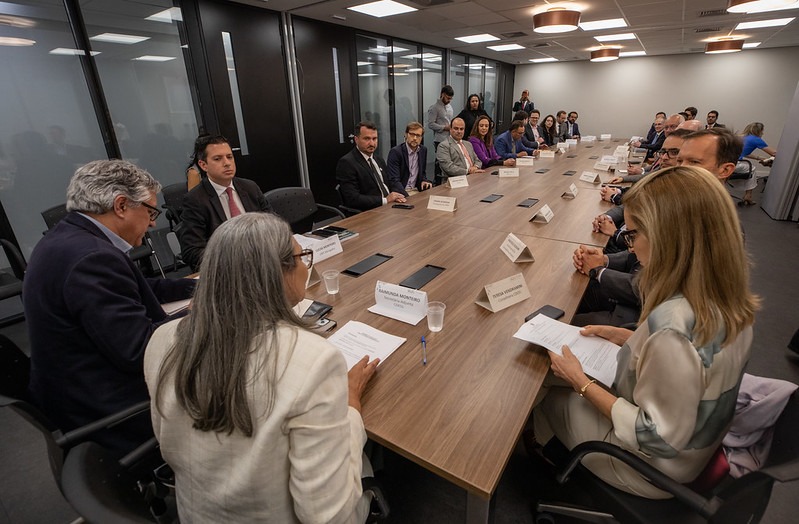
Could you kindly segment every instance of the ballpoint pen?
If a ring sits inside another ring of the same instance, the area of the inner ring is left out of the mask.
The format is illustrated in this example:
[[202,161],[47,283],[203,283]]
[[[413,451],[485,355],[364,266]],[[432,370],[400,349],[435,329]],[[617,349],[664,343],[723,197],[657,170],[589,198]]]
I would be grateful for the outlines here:
[[423,365],[426,365],[427,360],[426,357],[426,341],[424,336],[421,337],[421,342],[423,350]]

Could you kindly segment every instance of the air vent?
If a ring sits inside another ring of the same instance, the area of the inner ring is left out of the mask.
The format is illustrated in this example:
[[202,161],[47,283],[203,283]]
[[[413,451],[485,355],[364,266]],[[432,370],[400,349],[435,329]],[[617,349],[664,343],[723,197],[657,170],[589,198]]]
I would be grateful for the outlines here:
[[454,0],[412,0],[412,2],[421,6],[425,7],[429,7],[441,5],[449,4],[454,2]]
[[717,32],[721,31],[721,27],[706,27],[702,28],[697,28],[694,33],[702,33]]
[[719,9],[715,10],[712,10],[700,11],[698,15],[698,17],[702,17],[719,16],[726,15],[729,13],[724,9]]
[[549,43],[537,43],[535,44],[534,44],[526,46],[526,47],[531,48],[542,48],[549,47],[552,45]]
[[523,37],[528,35],[524,32],[512,32],[508,33],[502,33],[501,36],[505,39],[511,39]]

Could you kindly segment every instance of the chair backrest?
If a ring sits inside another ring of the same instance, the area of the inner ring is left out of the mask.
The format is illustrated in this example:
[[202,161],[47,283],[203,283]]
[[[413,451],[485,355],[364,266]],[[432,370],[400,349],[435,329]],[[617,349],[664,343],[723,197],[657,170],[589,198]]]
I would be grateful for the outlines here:
[[161,191],[164,199],[164,204],[163,206],[166,210],[166,217],[170,224],[170,227],[174,230],[175,225],[181,221],[183,202],[184,197],[188,193],[186,182],[182,182],[164,186]]
[[68,213],[66,209],[66,203],[65,203],[50,208],[41,212],[41,214],[47,226],[48,230],[52,229],[59,221],[65,217]]
[[27,268],[27,264],[20,250],[11,241],[4,239],[0,239],[0,243],[1,244],[15,277],[20,280],[23,280]]
[[747,179],[751,178],[754,172],[754,166],[751,160],[747,159],[740,159],[737,163],[734,171],[732,175],[727,179],[730,180]]
[[268,191],[264,195],[272,210],[291,224],[292,230],[296,233],[308,232],[312,227],[313,223],[312,218],[318,209],[312,193],[310,189],[298,187],[285,187]]

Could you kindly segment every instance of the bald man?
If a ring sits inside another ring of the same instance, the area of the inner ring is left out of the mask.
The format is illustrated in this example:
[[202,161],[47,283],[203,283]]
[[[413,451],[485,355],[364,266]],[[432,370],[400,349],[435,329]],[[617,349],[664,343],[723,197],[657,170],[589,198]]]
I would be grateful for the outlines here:
[[471,144],[468,140],[463,140],[465,129],[465,123],[463,119],[459,118],[454,118],[450,125],[450,134],[447,139],[441,142],[436,152],[436,156],[442,171],[442,178],[447,178],[451,176],[459,176],[483,172],[481,162],[477,157]]

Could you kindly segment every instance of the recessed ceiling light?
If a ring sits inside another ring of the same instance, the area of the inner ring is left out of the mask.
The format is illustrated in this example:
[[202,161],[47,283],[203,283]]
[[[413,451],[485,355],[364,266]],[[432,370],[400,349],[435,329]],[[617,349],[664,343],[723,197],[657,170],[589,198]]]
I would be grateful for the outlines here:
[[551,57],[548,57],[544,58],[531,59],[528,61],[535,63],[539,63],[556,62],[559,60],[558,59]]
[[490,41],[494,41],[499,40],[499,38],[490,34],[479,34],[475,35],[461,37],[457,37],[454,39],[467,43],[476,43]]
[[[75,56],[86,55],[84,50],[65,48],[56,48],[48,52],[49,54],[58,55],[64,55]],[[92,51],[90,56],[95,56],[101,53],[97,51]]]
[[582,30],[587,31],[606,29],[621,27],[627,27],[628,25],[623,18],[617,18],[615,19],[611,19],[601,20],[589,22],[582,22],[578,25]]
[[171,23],[174,21],[183,21],[181,9],[177,7],[173,7],[159,12],[145,18],[145,20],[155,21],[167,23]]
[[28,39],[13,37],[0,37],[0,46],[19,47],[31,46],[37,43],[33,40]]
[[792,2],[790,4],[778,6],[776,5],[770,7],[752,8],[745,13],[749,14],[753,14],[786,10],[790,10],[799,8],[799,0],[789,0]]
[[797,8],[797,0],[730,0],[727,12],[732,13],[746,13],[765,12],[784,9]]
[[749,43],[744,43],[743,48],[745,49],[749,49],[758,47],[762,42],[747,42]]
[[377,76],[377,73],[359,73],[358,76],[361,77],[368,77]]
[[35,21],[30,19],[9,15],[0,15],[0,25],[21,28],[29,28],[34,27],[37,25]]
[[382,0],[378,1],[351,7],[346,8],[351,10],[375,17],[385,17],[415,11],[418,9],[390,0]]
[[625,33],[619,34],[605,35],[593,37],[598,41],[601,42],[613,41],[630,40],[636,39],[636,35],[633,33]]
[[790,18],[786,18],[776,19],[745,22],[739,23],[735,28],[735,30],[753,29],[759,28],[774,27],[783,26],[789,24],[796,18],[792,17]]
[[146,37],[134,35],[129,35],[113,33],[103,33],[89,38],[90,40],[113,43],[126,44],[126,45],[138,43],[150,39]]
[[517,44],[504,44],[506,45],[488,46],[486,48],[491,49],[497,51],[502,51],[517,50],[524,49],[524,47]]
[[357,61],[357,66],[366,66],[373,65],[373,62],[367,61]]
[[137,57],[130,60],[139,61],[165,62],[173,60],[177,57],[162,56],[152,55],[145,55]]
[[619,55],[621,57],[629,57],[642,56],[646,56],[646,52],[644,51],[629,51],[627,52],[620,52]]

